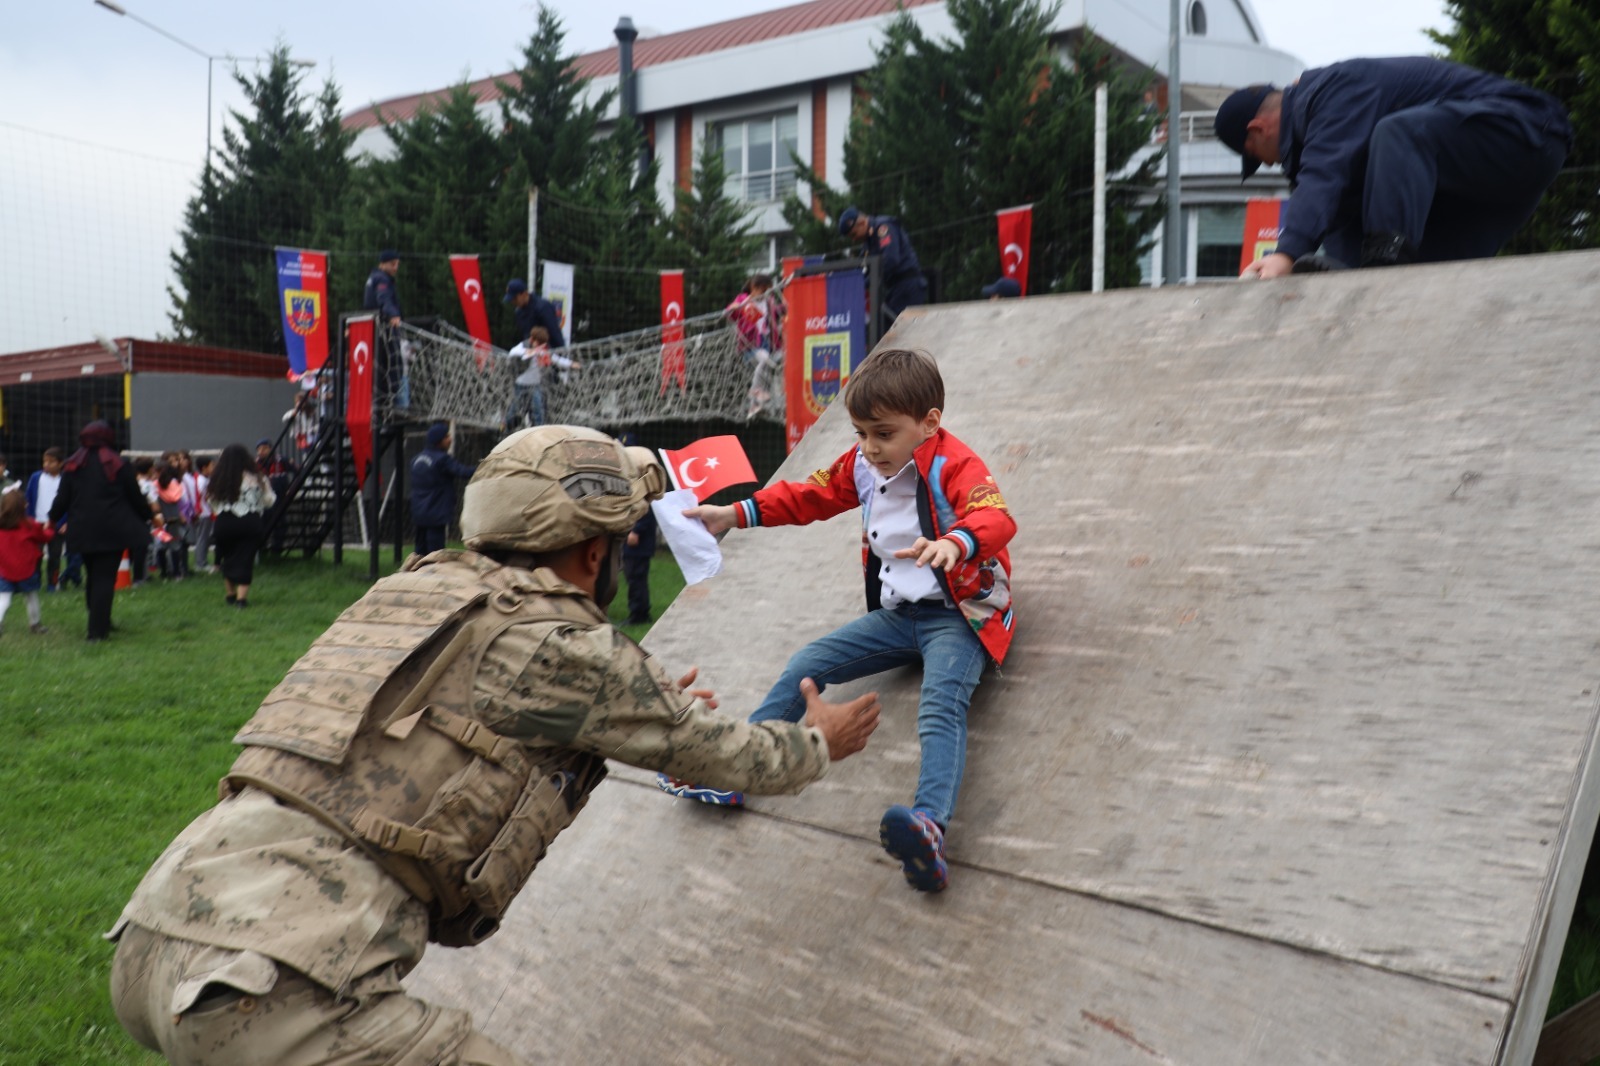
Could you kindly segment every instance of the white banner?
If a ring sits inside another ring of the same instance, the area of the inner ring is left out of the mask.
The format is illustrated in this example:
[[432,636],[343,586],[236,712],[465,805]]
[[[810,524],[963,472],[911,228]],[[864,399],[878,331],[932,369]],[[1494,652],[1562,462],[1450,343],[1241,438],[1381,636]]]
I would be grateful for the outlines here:
[[575,343],[571,324],[577,320],[574,311],[574,268],[572,264],[555,262],[546,260],[544,264],[541,295],[556,307],[562,330],[569,344]]

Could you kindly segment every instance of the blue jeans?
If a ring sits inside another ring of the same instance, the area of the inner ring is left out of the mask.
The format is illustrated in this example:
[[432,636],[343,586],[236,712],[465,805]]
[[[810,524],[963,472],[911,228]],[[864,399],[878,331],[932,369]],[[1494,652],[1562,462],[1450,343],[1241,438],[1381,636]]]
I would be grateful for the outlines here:
[[802,648],[790,660],[776,683],[750,718],[751,722],[778,720],[799,722],[807,709],[798,686],[803,678],[811,677],[820,689],[919,661],[924,669],[917,719],[922,763],[914,805],[927,810],[941,826],[946,826],[954,811],[966,759],[967,709],[988,655],[961,612],[938,603],[925,602],[872,611]]

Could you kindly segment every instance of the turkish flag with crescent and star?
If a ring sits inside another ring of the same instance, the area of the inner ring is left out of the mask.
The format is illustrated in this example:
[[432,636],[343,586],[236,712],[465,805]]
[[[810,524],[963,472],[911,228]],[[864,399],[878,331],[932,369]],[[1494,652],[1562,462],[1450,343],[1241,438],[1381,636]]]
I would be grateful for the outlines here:
[[[484,303],[478,255],[450,255],[450,264],[459,296],[468,333],[483,345],[487,346],[492,344],[486,308]],[[519,342],[525,342],[527,338],[518,338]]]
[[352,458],[358,486],[364,483],[371,452],[372,438],[373,376],[376,315],[366,315],[346,320],[346,348],[348,363],[346,422],[351,443]]
[[684,333],[684,271],[680,270],[660,270],[661,315],[662,330],[661,382],[659,393],[664,395],[670,382],[674,381],[681,392],[686,389],[686,361],[683,341]]
[[1032,203],[1020,207],[996,211],[1003,275],[1018,282],[1022,296],[1026,296],[1028,289],[1028,277],[1031,265],[1031,225]]
[[676,487],[691,490],[699,501],[703,502],[718,491],[736,485],[755,482],[757,478],[737,436],[724,435],[703,438],[675,451],[665,449],[661,451]]

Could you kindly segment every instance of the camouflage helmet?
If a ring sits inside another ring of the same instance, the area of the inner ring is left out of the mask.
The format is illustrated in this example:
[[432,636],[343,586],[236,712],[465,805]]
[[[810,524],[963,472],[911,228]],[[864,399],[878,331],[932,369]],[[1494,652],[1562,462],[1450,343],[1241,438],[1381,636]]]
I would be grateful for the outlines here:
[[550,425],[521,430],[505,438],[479,464],[464,492],[461,526],[466,547],[473,550],[498,549],[539,553],[557,550],[601,534],[625,535],[666,487],[665,472],[648,449],[624,446],[608,435],[583,427]]

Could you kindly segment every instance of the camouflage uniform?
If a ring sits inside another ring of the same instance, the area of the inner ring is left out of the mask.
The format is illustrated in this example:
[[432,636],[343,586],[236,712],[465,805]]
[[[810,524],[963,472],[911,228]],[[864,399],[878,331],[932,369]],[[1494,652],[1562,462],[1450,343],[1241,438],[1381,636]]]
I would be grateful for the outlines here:
[[[427,941],[467,944],[487,936],[552,837],[574,818],[609,758],[734,790],[793,793],[825,774],[830,754],[820,730],[778,723],[747,724],[719,715],[678,687],[649,656],[614,628],[587,593],[547,571],[506,566],[475,552],[439,552],[376,584],[305,654],[236,739],[247,747],[223,783],[224,800],[186,827],[145,876],[110,935],[119,942],[112,977],[113,1008],[131,1036],[177,1063],[282,1066],[353,1062],[413,1066],[452,1063],[504,1066],[519,1060],[474,1032],[465,1012],[435,1007],[406,995],[400,982],[422,957]],[[511,789],[515,812],[471,810],[476,792],[439,839],[465,827],[494,844],[456,864],[411,827],[338,809],[343,792],[360,792],[352,803],[437,811],[431,765],[405,766],[412,736],[439,745],[427,725],[471,746],[469,769],[520,766],[527,783]],[[488,619],[490,636],[443,668],[423,669],[428,651]],[[507,850],[522,857],[488,891],[441,883],[439,874],[485,874]],[[533,812],[538,825],[513,832],[542,789],[567,801]],[[314,751],[332,735],[339,762],[321,766],[293,749]],[[287,784],[298,773],[325,772],[328,792]],[[425,862],[384,847],[409,833]]]

